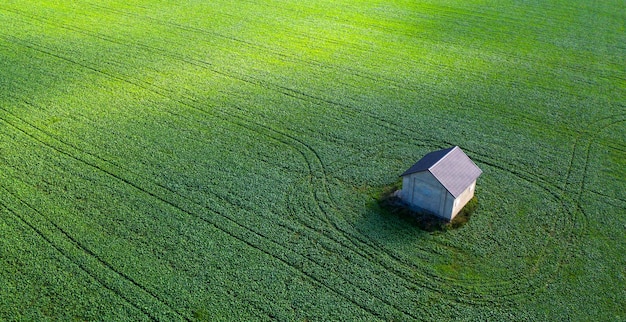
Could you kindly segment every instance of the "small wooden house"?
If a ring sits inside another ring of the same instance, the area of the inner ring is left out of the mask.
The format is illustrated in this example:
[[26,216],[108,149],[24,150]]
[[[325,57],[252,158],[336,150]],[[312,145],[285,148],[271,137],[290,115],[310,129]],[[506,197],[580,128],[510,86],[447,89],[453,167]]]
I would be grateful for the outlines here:
[[474,195],[476,181],[483,171],[457,146],[432,152],[426,155],[401,175],[403,180],[400,195],[401,200],[411,208],[418,211],[426,211],[450,221]]

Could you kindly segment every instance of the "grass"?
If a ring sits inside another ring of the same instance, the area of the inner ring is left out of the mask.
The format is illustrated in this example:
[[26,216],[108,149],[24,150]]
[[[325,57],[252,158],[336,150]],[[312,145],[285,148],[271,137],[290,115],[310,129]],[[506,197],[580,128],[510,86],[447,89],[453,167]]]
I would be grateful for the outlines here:
[[[53,1],[4,1],[0,8],[0,265],[0,320],[546,320],[624,320],[626,292],[626,194],[626,76],[623,64],[626,54],[626,11],[621,1],[386,1],[192,1],[180,4],[151,1],[79,1],[68,3]],[[457,144],[483,169],[476,192],[481,205],[463,227],[432,235],[375,206],[375,193],[396,182],[397,176],[425,153]]]

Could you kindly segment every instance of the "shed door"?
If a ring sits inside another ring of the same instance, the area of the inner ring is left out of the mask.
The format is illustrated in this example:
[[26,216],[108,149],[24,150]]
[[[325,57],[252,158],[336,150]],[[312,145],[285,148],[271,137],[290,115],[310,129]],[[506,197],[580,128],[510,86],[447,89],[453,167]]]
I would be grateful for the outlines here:
[[419,179],[415,178],[414,183],[413,202],[415,206],[419,207],[432,212],[438,215],[440,208],[441,196],[440,187],[431,185]]

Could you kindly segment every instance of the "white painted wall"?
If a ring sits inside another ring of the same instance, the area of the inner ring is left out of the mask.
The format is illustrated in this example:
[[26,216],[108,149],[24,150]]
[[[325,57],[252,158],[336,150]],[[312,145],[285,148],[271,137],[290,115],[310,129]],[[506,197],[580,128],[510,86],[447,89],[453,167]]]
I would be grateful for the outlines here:
[[454,217],[474,195],[476,180],[455,200],[451,194],[447,191],[431,173],[426,171],[411,174],[403,177],[403,186],[399,197],[412,208],[416,210],[426,210],[435,214],[438,216],[451,221]]
[[456,202],[456,206],[452,208],[451,214],[452,213],[451,219],[454,218],[463,207],[471,200],[474,195],[475,191],[476,181],[474,181],[462,194],[457,197]]
[[411,207],[417,210],[426,210],[444,218],[448,218],[450,217],[445,215],[447,201],[449,193],[430,172],[424,171],[405,176],[403,179],[403,186],[401,194],[401,198]]

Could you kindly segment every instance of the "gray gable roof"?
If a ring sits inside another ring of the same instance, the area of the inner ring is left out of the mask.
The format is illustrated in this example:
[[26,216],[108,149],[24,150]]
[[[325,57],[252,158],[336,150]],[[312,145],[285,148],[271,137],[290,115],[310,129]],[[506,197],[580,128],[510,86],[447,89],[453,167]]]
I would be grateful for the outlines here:
[[456,198],[480,176],[482,172],[476,165],[457,145],[451,148],[435,151],[427,154],[421,159],[401,175],[403,177],[417,172],[428,171]]

